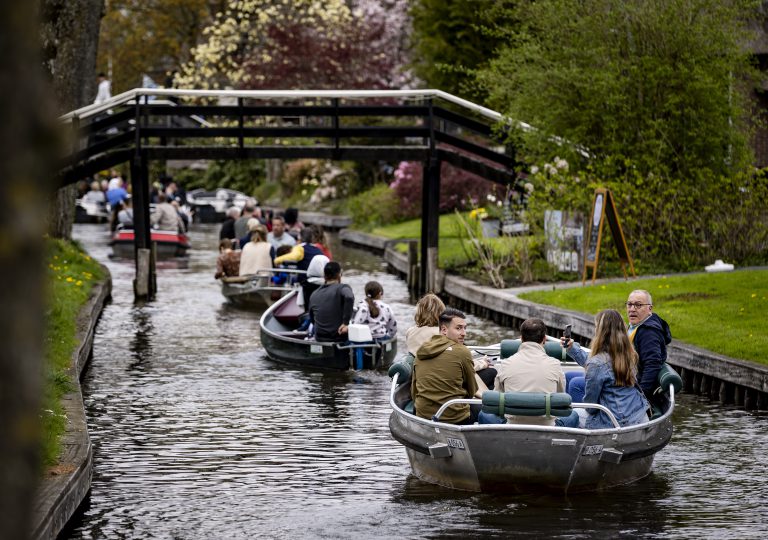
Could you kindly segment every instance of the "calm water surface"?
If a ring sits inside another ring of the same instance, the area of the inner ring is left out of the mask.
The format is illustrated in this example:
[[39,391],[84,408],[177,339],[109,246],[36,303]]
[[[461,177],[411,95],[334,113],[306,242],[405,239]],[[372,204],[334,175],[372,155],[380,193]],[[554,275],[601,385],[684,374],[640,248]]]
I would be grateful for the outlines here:
[[[669,446],[657,455],[652,476],[635,484],[603,493],[562,496],[500,496],[456,492],[424,483],[411,475],[405,452],[388,434],[389,379],[380,372],[332,373],[294,369],[269,361],[259,343],[258,314],[227,306],[213,277],[219,226],[195,225],[191,238],[194,248],[187,264],[160,263],[157,298],[153,303],[134,304],[132,294],[133,262],[110,260],[106,233],[101,225],[77,225],[74,234],[92,255],[108,266],[113,277],[113,302],[108,305],[98,326],[92,363],[84,378],[83,389],[94,453],[94,474],[91,495],[66,536],[70,538],[394,538],[541,537],[762,538],[766,536],[768,485],[764,455],[768,445],[768,416],[713,406],[699,398],[682,395],[675,416],[675,433]],[[414,312],[405,284],[390,274],[375,255],[333,244],[334,257],[345,266],[344,279],[361,299],[366,280],[379,280],[399,322],[400,351]],[[508,330],[470,316],[468,342],[486,344],[509,336]]]

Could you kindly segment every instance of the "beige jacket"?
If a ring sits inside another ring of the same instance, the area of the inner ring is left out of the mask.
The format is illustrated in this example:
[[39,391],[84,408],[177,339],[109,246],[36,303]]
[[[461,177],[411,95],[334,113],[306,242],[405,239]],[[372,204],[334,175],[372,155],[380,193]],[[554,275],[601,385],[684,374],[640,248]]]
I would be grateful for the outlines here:
[[[539,392],[552,393],[565,391],[565,377],[559,361],[547,355],[542,345],[534,342],[522,342],[517,353],[502,361],[496,367],[498,371],[494,385],[494,390],[501,392]],[[536,425],[554,425],[555,418],[505,415],[509,423]]]
[[[257,242],[251,241],[244,246],[241,254],[240,261],[239,276],[254,274],[259,270],[272,269],[272,260],[270,255],[271,245],[267,242]],[[269,272],[264,273],[269,275]]]
[[407,351],[415,357],[418,350],[421,346],[428,341],[431,337],[440,333],[438,327],[418,326],[414,326],[406,329],[406,341]]

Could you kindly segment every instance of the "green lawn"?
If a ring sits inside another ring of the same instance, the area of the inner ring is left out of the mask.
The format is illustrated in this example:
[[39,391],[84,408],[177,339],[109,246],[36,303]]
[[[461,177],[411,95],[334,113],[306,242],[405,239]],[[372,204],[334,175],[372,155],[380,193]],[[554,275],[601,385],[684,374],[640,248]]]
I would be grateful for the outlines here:
[[[438,263],[441,268],[452,268],[465,265],[470,261],[465,248],[462,244],[466,241],[466,232],[463,240],[459,233],[461,227],[455,213],[440,215],[439,220],[439,238]],[[371,232],[371,234],[392,239],[405,239],[410,238],[420,240],[421,234],[421,219],[416,219],[391,225],[375,228]],[[490,239],[491,242],[503,243],[501,239]],[[405,247],[397,247],[403,251]],[[467,213],[463,213],[464,217],[467,218]]]
[[79,310],[87,302],[93,283],[104,278],[104,272],[101,266],[80,250],[76,245],[57,240],[48,239],[46,244],[48,264],[48,295],[49,303],[46,319],[47,332],[46,339],[46,374],[44,402],[42,415],[43,443],[43,458],[46,465],[56,464],[60,451],[59,439],[66,426],[66,421],[60,402],[61,397],[72,389],[72,384],[67,374],[71,361],[71,356],[76,346],[76,320]]
[[627,316],[623,303],[633,289],[646,289],[652,294],[655,312],[670,324],[673,338],[731,357],[768,364],[768,332],[766,326],[768,307],[768,270],[745,270],[726,273],[679,275],[557,290],[525,293],[520,297],[538,303],[564,307],[591,314],[607,308],[616,309]]

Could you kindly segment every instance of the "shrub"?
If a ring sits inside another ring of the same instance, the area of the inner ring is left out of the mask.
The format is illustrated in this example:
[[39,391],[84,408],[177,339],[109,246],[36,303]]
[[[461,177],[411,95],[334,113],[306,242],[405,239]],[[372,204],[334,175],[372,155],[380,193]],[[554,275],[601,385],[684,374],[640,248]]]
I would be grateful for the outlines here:
[[[440,197],[439,209],[441,213],[475,208],[482,202],[486,201],[489,194],[497,198],[502,198],[507,190],[505,186],[499,185],[475,175],[456,168],[443,161],[441,168]],[[422,190],[423,168],[420,162],[401,162],[394,173],[395,180],[389,185],[397,196],[400,206],[401,218],[406,219],[414,218],[421,215],[422,205]]]
[[378,184],[368,190],[350,198],[348,202],[348,211],[357,227],[367,230],[371,230],[376,227],[395,222],[399,219],[399,202],[393,190],[385,184]]

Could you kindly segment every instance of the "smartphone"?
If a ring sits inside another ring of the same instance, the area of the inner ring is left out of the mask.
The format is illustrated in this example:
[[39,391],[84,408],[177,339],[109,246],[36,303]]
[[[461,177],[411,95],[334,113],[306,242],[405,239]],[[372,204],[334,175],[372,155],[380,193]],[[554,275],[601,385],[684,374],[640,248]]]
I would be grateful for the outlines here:
[[573,325],[569,324],[565,327],[563,334],[564,339],[565,337],[566,342],[566,344],[569,339],[571,339],[571,334],[572,326]]

